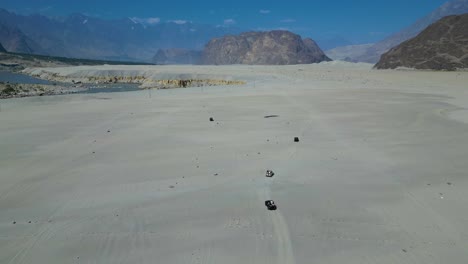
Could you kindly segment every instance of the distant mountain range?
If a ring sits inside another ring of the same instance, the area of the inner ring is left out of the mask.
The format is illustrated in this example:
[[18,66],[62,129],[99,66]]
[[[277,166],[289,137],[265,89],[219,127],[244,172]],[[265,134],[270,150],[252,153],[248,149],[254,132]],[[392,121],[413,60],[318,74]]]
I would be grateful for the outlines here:
[[371,43],[369,44],[351,45],[338,47],[331,49],[325,51],[325,54],[329,57],[334,60],[339,60],[353,62],[357,62],[352,58],[355,58],[364,54],[370,47],[374,45],[375,44]]
[[420,69],[443,70],[454,70],[464,68],[468,68],[468,14],[444,17],[424,30],[416,37],[402,43],[381,56],[380,61],[376,64],[376,68],[381,69],[393,69],[399,67],[406,67]]
[[454,0],[446,3],[441,6],[426,16],[420,19],[410,26],[390,36],[370,47],[362,54],[356,57],[351,58],[352,60],[364,62],[376,63],[382,54],[386,52],[390,49],[407,40],[416,36],[427,27],[441,18],[447,16],[468,13],[468,0]]
[[159,49],[156,54],[152,59],[152,63],[157,64],[163,65],[172,64],[199,64],[202,52],[202,51],[191,50],[185,49],[179,49],[174,48],[170,49]]
[[324,50],[328,50],[333,49],[338,47],[349,46],[355,44],[343,37],[339,36],[332,36],[334,37],[324,38],[325,37],[315,39],[320,48]]
[[64,18],[51,18],[36,14],[26,16],[16,14],[0,8],[0,41],[9,52],[16,52],[79,58],[114,60],[150,61],[159,49],[178,48],[201,50],[210,39],[228,34],[234,34],[242,32],[238,28],[199,24],[183,21],[146,23],[139,19],[129,18],[114,20],[107,20],[78,14],[74,14]]
[[[11,52],[91,59],[131,61],[174,63],[190,63],[198,59],[203,48],[211,39],[242,33],[242,29],[231,27],[199,24],[186,21],[160,22],[134,18],[128,18],[108,20],[77,14],[73,14],[63,18],[52,18],[36,14],[30,15],[19,15],[0,8],[0,42],[6,50]],[[333,58],[373,63],[377,62],[382,54],[401,43],[417,35],[428,26],[444,16],[468,13],[468,0],[453,0],[446,3],[410,26],[373,45],[357,45],[342,47],[327,51]],[[318,41],[322,48],[327,49],[350,44],[345,39],[338,37]]]
[[35,42],[30,39],[23,33],[14,25],[10,25],[2,22],[1,23],[2,17],[0,14],[0,41],[4,47],[8,51],[14,52],[29,53],[33,53],[35,48],[37,53],[43,52],[42,51]]

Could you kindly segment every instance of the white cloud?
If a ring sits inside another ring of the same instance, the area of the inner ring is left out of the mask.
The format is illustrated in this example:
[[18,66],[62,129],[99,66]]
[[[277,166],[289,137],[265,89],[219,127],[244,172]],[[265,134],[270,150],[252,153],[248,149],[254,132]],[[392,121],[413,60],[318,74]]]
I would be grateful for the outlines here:
[[286,23],[292,23],[297,21],[295,19],[287,18],[288,19],[284,19],[279,22]]
[[170,22],[180,25],[186,24],[188,21],[186,20],[171,20],[167,21]]
[[258,12],[262,14],[268,14],[272,12],[270,10],[262,9]]
[[143,24],[152,25],[157,24],[161,21],[160,18],[156,17],[144,18],[133,17],[129,17],[129,18],[133,23],[138,24]]
[[160,18],[154,17],[152,18],[147,18],[146,21],[148,24],[156,24],[160,22]]
[[225,19],[224,21],[224,25],[232,25],[236,24],[236,21],[233,19]]

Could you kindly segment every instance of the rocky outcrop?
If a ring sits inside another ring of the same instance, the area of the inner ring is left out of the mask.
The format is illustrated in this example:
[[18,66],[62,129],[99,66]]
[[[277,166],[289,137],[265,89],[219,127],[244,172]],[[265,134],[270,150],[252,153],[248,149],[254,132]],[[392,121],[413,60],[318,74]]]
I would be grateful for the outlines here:
[[1,43],[0,44],[0,52],[7,52],[5,48],[3,47]]
[[445,70],[455,70],[458,68],[468,68],[468,14],[445,17],[430,26],[414,38],[404,42],[383,55],[375,67],[379,69],[393,69],[399,67],[406,67],[420,69]]
[[206,46],[202,54],[201,63],[213,65],[240,64],[263,65],[276,65],[305,64],[316,63],[330,60],[312,39],[302,39],[300,36],[287,31],[278,30],[267,32],[249,32],[234,36],[230,35],[219,38],[212,39]]
[[198,64],[200,61],[201,51],[197,51],[185,49],[159,49],[155,56],[153,57],[152,62],[155,64],[161,65],[180,64]]
[[365,62],[376,63],[379,59],[381,55],[403,42],[416,36],[426,28],[433,23],[446,16],[453,15],[458,15],[468,13],[468,0],[453,0],[447,2],[426,16],[420,19],[408,27],[388,37],[368,48],[367,52],[352,58],[361,62]]

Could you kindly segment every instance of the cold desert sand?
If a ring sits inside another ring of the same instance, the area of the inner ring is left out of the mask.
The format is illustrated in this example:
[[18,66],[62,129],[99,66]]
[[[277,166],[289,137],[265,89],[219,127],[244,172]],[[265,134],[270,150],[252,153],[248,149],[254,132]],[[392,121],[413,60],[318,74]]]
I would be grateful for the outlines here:
[[[107,76],[143,76],[154,79],[161,77],[235,80],[246,81],[245,85],[194,87],[183,89],[151,90],[123,93],[84,94],[0,100],[0,263],[118,263],[211,264],[372,263],[468,263],[468,111],[468,72],[438,72],[399,70],[383,71],[371,70],[372,65],[329,62],[314,65],[274,66],[89,66],[28,70],[44,77],[65,79]],[[264,201],[275,200],[278,210],[267,211]],[[273,178],[264,177],[267,168],[276,172]]]

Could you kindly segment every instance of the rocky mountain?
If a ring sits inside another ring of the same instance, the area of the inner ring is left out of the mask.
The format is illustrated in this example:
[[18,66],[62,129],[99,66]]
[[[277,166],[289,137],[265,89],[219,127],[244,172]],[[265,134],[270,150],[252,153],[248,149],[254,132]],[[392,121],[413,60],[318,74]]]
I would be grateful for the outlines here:
[[410,26],[406,28],[401,31],[394,34],[370,47],[365,53],[357,57],[353,58],[358,61],[374,63],[378,61],[381,55],[387,51],[391,48],[417,35],[428,26],[443,17],[451,15],[456,15],[461,14],[468,13],[468,0],[454,0],[446,3],[441,6],[426,16],[420,19]]
[[379,69],[393,69],[397,67],[407,67],[419,69],[448,70],[455,70],[458,68],[468,68],[468,14],[445,17],[430,26],[414,38],[404,42],[382,55],[380,60],[375,67]]
[[7,25],[0,23],[0,41],[8,51],[14,52],[27,53],[32,53],[34,49],[41,51],[39,46],[16,27],[12,25]]
[[225,64],[240,64],[273,65],[306,64],[330,60],[312,39],[302,39],[300,36],[288,31],[277,30],[268,32],[248,32],[237,35],[229,35],[219,38],[212,39],[205,47],[202,54],[201,63],[206,64],[224,65]]
[[210,39],[228,34],[236,34],[241,30],[231,27],[218,27],[214,25],[207,25],[192,23],[188,21],[175,21],[169,22],[151,21],[134,18],[128,18],[108,20],[78,14],[74,14],[64,18],[52,18],[39,15],[31,15],[25,16],[19,15],[0,8],[0,40],[9,51],[68,57],[113,60],[129,60],[150,61],[159,49],[180,48],[201,50]]
[[162,65],[173,64],[199,64],[201,56],[201,51],[197,51],[185,49],[159,49],[155,56],[153,58],[152,63]]
[[1,43],[0,44],[0,52],[7,52],[5,48],[3,47]]

